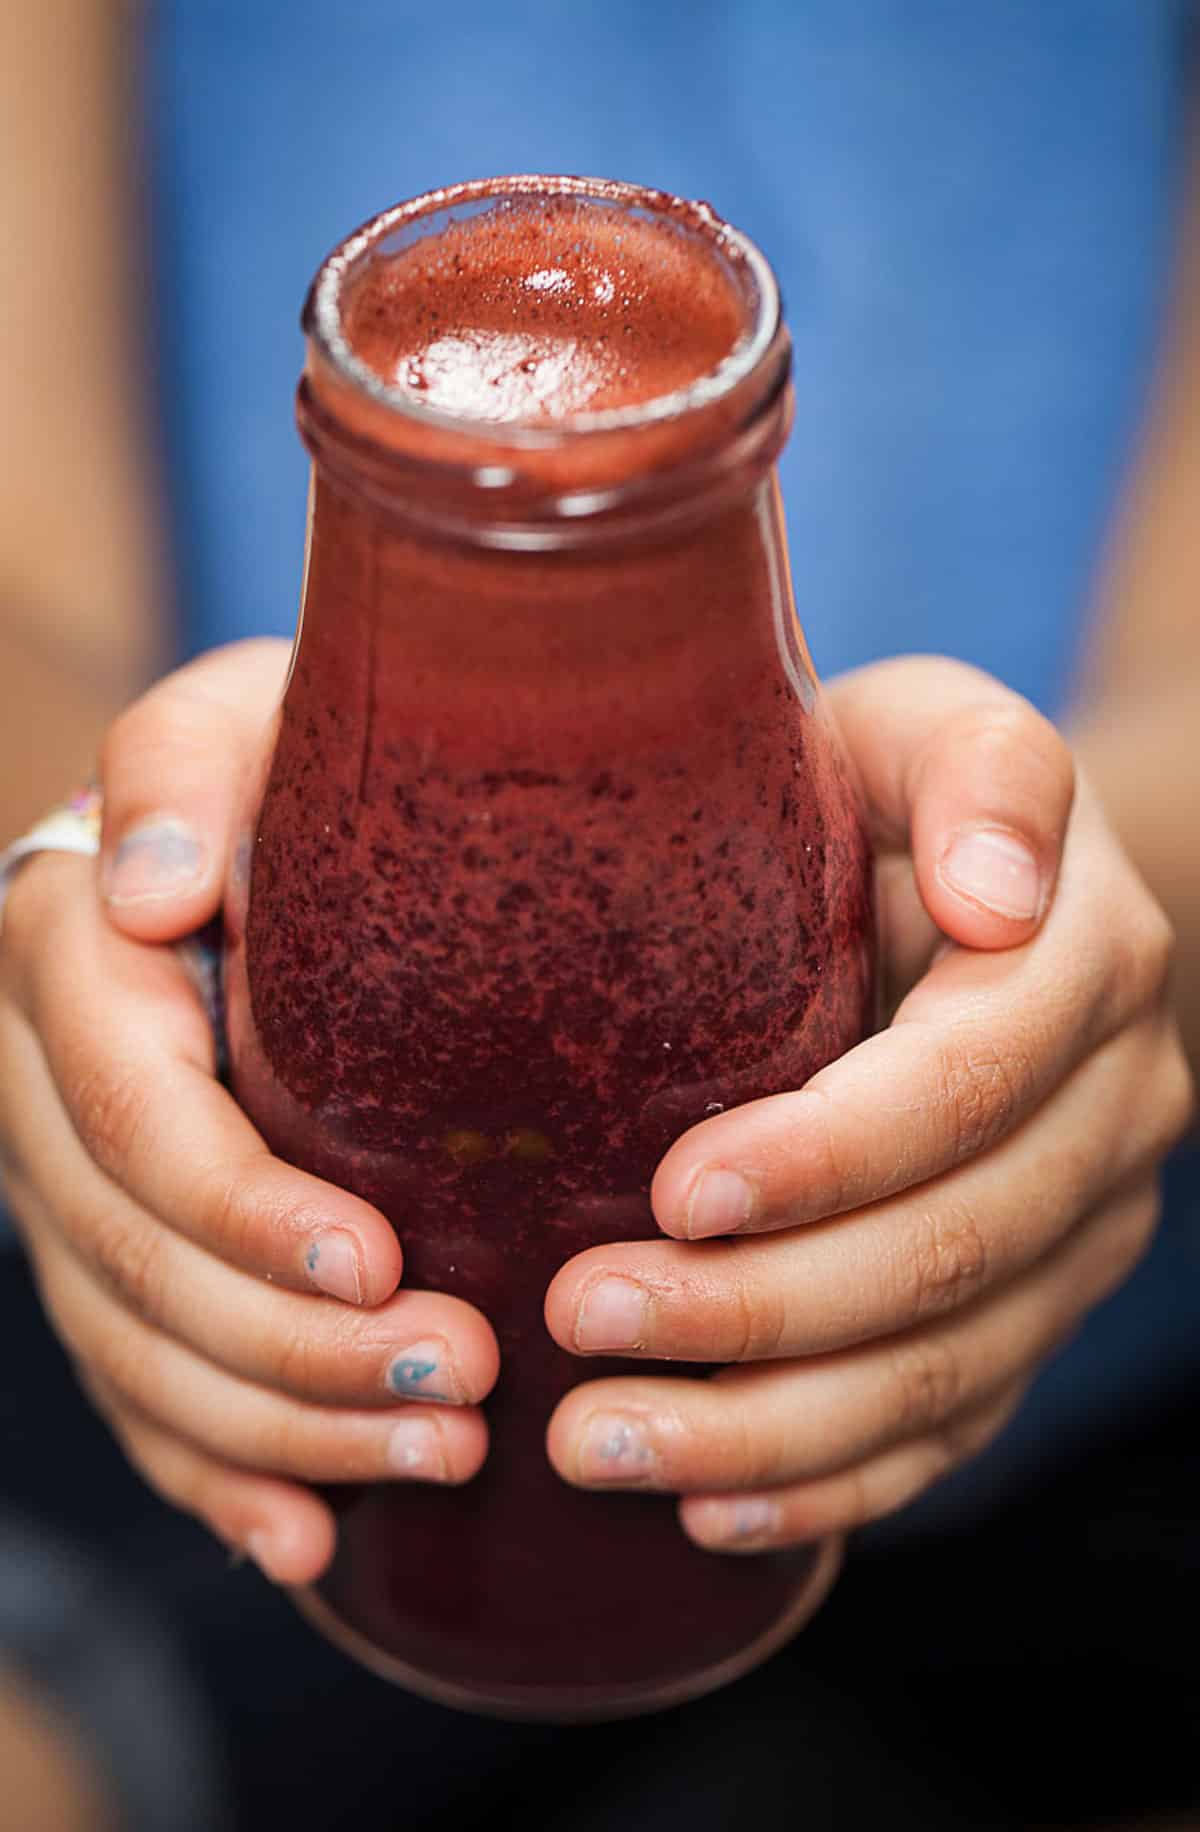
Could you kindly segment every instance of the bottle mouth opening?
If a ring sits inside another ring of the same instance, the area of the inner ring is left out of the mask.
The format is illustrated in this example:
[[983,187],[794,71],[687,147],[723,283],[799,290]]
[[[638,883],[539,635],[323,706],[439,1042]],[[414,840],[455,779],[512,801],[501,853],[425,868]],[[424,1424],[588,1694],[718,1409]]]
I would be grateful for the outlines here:
[[[340,244],[320,267],[306,300],[302,322],[317,364],[372,408],[376,426],[391,416],[397,434],[422,428],[446,435],[468,436],[472,444],[534,451],[676,422],[721,403],[758,367],[780,334],[781,301],[771,268],[755,244],[705,205],[628,183],[566,176],[520,175],[462,183],[425,194],[377,215]],[[616,217],[670,231],[670,244],[688,260],[703,262],[706,275],[720,277],[739,322],[718,359],[679,384],[627,404],[590,410],[496,416],[427,403],[413,386],[391,381],[361,354],[350,319],[365,282],[416,245],[481,215],[525,210],[560,199],[573,200],[576,222],[586,226],[588,206],[596,206],[596,223]]]

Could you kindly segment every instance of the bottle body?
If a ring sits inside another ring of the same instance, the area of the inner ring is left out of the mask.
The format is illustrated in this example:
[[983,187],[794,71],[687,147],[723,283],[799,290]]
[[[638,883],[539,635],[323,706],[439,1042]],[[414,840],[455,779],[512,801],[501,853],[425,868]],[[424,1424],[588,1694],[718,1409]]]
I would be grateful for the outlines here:
[[562,1263],[586,1247],[657,1234],[647,1195],[655,1165],[678,1134],[720,1108],[798,1085],[864,1035],[873,1013],[870,863],[855,796],[795,623],[775,484],[762,466],[708,514],[563,549],[483,546],[418,525],[326,471],[317,457],[302,628],[262,790],[251,795],[242,860],[227,897],[226,994],[234,1091],[276,1152],[376,1203],[401,1234],[408,1285],[454,1291],[487,1314],[499,1336],[503,1371],[486,1407],[492,1448],[482,1473],[462,1490],[381,1485],[340,1495],[338,1552],[312,1607],[377,1668],[451,1703],[552,1718],[603,1715],[666,1703],[734,1675],[779,1642],[814,1605],[832,1570],[828,1547],[740,1560],[703,1552],[682,1535],[670,1497],[574,1491],[549,1466],[543,1441],[551,1411],[572,1384],[633,1365],[574,1358],[553,1344],[541,1316],[545,1289]]

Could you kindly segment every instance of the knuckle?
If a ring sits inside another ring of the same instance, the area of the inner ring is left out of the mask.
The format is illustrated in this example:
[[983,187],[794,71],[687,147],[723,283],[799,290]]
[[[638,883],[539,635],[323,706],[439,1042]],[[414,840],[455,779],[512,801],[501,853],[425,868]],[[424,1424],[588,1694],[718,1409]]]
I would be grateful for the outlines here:
[[970,1207],[958,1204],[944,1215],[936,1207],[922,1211],[914,1239],[905,1246],[909,1307],[914,1318],[921,1319],[968,1303],[988,1281],[989,1255],[985,1238]]
[[99,1218],[90,1231],[88,1243],[91,1259],[111,1289],[129,1309],[146,1318],[157,1318],[161,1313],[164,1286],[162,1242],[153,1228],[133,1228],[117,1218]]
[[1110,962],[1106,989],[1110,1023],[1130,1012],[1146,1010],[1163,1004],[1167,996],[1175,945],[1174,930],[1165,910],[1144,891],[1122,921],[1114,924],[1109,936]]
[[1069,797],[1074,787],[1075,767],[1072,752],[1054,726],[1027,701],[1014,693],[1001,699],[991,698],[964,709],[950,725],[951,738],[970,747],[981,775],[1003,772],[1015,756],[1033,764],[1049,779],[1048,784],[1058,796]]
[[813,1186],[820,1189],[822,1206],[826,1214],[838,1213],[855,1206],[863,1177],[863,1158],[861,1152],[850,1149],[838,1130],[845,1127],[845,1116],[837,1110],[825,1090],[818,1087],[809,1087],[800,1092],[804,1115],[802,1127],[797,1121],[796,1134],[801,1139],[805,1163],[810,1166]]
[[782,1447],[753,1422],[752,1410],[740,1399],[731,1400],[717,1419],[689,1425],[683,1435],[688,1446],[688,1462],[695,1460],[703,1480],[714,1480],[724,1486],[774,1486],[779,1480],[783,1462]]
[[320,1370],[321,1353],[305,1329],[295,1329],[287,1332],[279,1341],[273,1355],[276,1385],[282,1390],[297,1394],[312,1394],[321,1385]]
[[124,1165],[144,1122],[151,1095],[146,1072],[105,1063],[83,1072],[66,1092],[76,1129],[93,1159],[105,1170],[116,1173]]
[[774,1487],[786,1480],[789,1468],[788,1444],[775,1432],[755,1431],[748,1415],[742,1414],[734,1426],[732,1460],[738,1481],[751,1487]]
[[322,1451],[319,1432],[302,1405],[281,1400],[264,1409],[263,1415],[250,1422],[238,1460],[251,1467],[271,1470],[305,1480],[349,1479],[362,1473],[356,1464],[353,1444],[344,1445],[343,1467],[339,1468]]
[[119,1398],[137,1406],[145,1394],[160,1391],[162,1387],[160,1361],[156,1348],[140,1330],[105,1331],[103,1338],[92,1342],[88,1353],[82,1358],[101,1375]]
[[248,1164],[243,1161],[234,1168],[222,1171],[216,1180],[207,1213],[208,1227],[206,1231],[219,1252],[233,1262],[248,1268],[256,1267],[262,1262],[263,1226],[248,1195],[251,1184]]
[[750,1361],[770,1359],[780,1354],[787,1332],[787,1304],[782,1290],[769,1284],[763,1285],[731,1272],[721,1306],[721,1333],[723,1357],[735,1361]]
[[998,1413],[994,1408],[946,1421],[938,1430],[937,1441],[947,1471],[957,1467],[983,1452],[999,1434],[1015,1409],[1015,1400]]
[[1035,1080],[1032,1060],[1012,1041],[1002,1054],[986,1050],[981,1043],[965,1044],[960,1041],[944,1047],[937,1067],[938,1107],[948,1127],[955,1162],[970,1159],[1011,1130]]
[[938,1427],[959,1408],[963,1392],[962,1370],[957,1354],[948,1342],[932,1336],[910,1340],[896,1346],[893,1352],[892,1377],[894,1422],[901,1432],[908,1434]]

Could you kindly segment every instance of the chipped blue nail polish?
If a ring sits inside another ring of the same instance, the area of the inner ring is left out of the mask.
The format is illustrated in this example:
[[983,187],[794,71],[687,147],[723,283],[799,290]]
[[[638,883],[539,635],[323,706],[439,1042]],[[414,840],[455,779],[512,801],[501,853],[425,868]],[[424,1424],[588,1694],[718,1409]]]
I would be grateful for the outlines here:
[[653,1475],[656,1467],[654,1448],[645,1423],[632,1415],[601,1414],[592,1417],[585,1428],[579,1452],[581,1472],[585,1480],[642,1479]]
[[456,1403],[456,1395],[445,1390],[445,1379],[440,1387],[433,1378],[442,1370],[439,1355],[431,1345],[418,1344],[393,1360],[388,1369],[387,1379],[389,1388],[397,1397],[418,1399],[443,1403]]

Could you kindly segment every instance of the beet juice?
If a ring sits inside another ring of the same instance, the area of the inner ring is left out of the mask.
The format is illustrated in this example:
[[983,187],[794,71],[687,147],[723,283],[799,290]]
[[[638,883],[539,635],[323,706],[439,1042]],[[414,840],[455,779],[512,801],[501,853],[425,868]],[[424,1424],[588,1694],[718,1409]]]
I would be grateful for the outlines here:
[[611,1715],[675,1701],[733,1677],[772,1650],[810,1613],[831,1578],[835,1548],[739,1559],[699,1550],[680,1531],[671,1497],[573,1491],[549,1467],[543,1441],[549,1414],[570,1385],[632,1365],[570,1357],[549,1339],[541,1307],[553,1273],[585,1246],[656,1234],[646,1191],[658,1160],[679,1133],[725,1106],[796,1086],[863,1036],[873,1012],[870,865],[855,796],[794,617],[773,463],[788,429],[790,349],[771,272],[755,248],[703,206],[601,181],[528,178],[459,186],[389,211],[343,244],[320,270],[304,314],[309,347],[298,417],[315,465],[301,632],[228,896],[227,997],[235,1092],[276,1152],[376,1203],[401,1234],[409,1285],[454,1291],[492,1319],[503,1353],[485,1470],[462,1489],[383,1484],[339,1494],[339,1550],[307,1607],[356,1655],[415,1690],[474,1709],[562,1718]]

